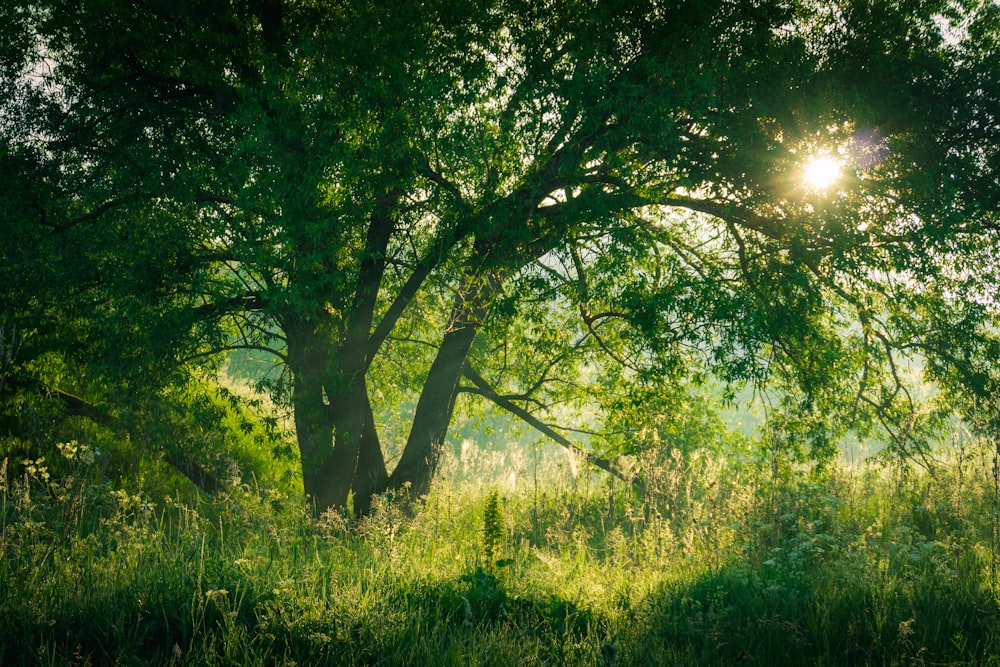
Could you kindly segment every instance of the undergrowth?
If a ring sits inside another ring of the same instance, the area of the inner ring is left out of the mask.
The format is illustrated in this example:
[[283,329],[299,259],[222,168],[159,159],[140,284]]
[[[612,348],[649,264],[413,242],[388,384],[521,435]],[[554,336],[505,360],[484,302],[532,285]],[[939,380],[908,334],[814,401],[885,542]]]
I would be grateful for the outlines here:
[[647,464],[644,489],[559,470],[514,486],[473,485],[445,473],[426,499],[377,498],[372,514],[360,522],[334,511],[313,520],[295,496],[233,476],[225,490],[211,498],[142,492],[102,477],[100,457],[85,445],[73,441],[59,446],[59,460],[2,461],[0,483],[0,663],[14,665],[549,665],[829,664],[833,665],[1000,664],[1000,614],[996,594],[996,493],[989,454],[960,456],[933,469],[842,465],[821,473],[790,468],[782,473],[751,458],[735,461],[710,452],[666,451]]

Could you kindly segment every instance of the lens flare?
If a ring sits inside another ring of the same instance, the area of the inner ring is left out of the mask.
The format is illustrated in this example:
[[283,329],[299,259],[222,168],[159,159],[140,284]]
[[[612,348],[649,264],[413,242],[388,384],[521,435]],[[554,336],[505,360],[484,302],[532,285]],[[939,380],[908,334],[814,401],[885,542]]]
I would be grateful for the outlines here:
[[829,156],[816,156],[811,159],[805,164],[803,177],[806,184],[810,189],[823,191],[828,189],[840,178],[841,172],[841,165],[837,160]]

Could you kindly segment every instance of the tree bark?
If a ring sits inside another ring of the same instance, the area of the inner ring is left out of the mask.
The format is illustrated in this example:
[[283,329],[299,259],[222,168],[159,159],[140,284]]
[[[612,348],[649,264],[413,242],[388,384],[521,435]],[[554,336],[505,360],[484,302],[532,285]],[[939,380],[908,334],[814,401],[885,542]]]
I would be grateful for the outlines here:
[[340,371],[348,385],[348,393],[338,411],[338,437],[353,439],[350,446],[357,449],[351,485],[355,514],[361,516],[368,513],[371,506],[371,496],[387,489],[388,476],[375,425],[366,382],[366,376],[374,351],[371,347],[371,331],[379,289],[385,269],[387,248],[396,224],[393,213],[402,192],[394,186],[379,200],[369,222],[364,252],[361,258],[352,311],[338,360]]
[[460,292],[452,311],[452,325],[445,335],[421,391],[407,443],[398,464],[389,480],[389,489],[402,489],[407,487],[414,498],[428,494],[454,409],[460,381],[467,357],[488,309],[490,299],[498,288],[498,282],[492,277],[486,278],[471,276],[465,280],[465,286]]
[[369,497],[386,489],[388,478],[373,418],[364,371],[357,363],[347,364],[348,371],[327,361],[334,355],[343,353],[343,349],[319,336],[310,343],[302,344],[300,335],[288,335],[289,360],[293,373],[293,410],[302,468],[303,488],[313,511],[318,514],[332,507],[346,508],[353,489],[357,512],[363,513],[370,504]]
[[367,393],[366,375],[370,361],[370,334],[381,281],[385,270],[386,250],[395,226],[393,212],[401,193],[394,187],[380,198],[370,218],[353,298],[345,328],[339,332],[322,309],[305,319],[290,318],[285,328],[288,341],[288,363],[294,375],[293,396],[296,429],[302,461],[304,490],[317,514],[331,507],[345,508],[353,489],[357,512],[367,511],[372,494],[385,490],[388,479]]
[[332,506],[346,504],[347,489],[338,489],[335,483],[337,462],[334,456],[334,427],[330,412],[330,406],[325,403],[323,387],[307,370],[292,368],[295,375],[293,382],[293,407],[296,436],[299,448],[304,492],[312,510],[317,514]]
[[368,514],[371,508],[373,496],[388,490],[389,478],[383,454],[374,421],[370,402],[366,393],[364,397],[364,414],[365,418],[363,426],[357,468],[352,488],[353,509],[355,516],[359,518]]
[[336,347],[332,333],[322,322],[294,319],[285,328],[288,347],[288,364],[293,373],[292,404],[302,469],[303,489],[312,510],[318,514],[329,508],[346,506],[357,463],[361,432],[352,419],[353,389],[331,362]]

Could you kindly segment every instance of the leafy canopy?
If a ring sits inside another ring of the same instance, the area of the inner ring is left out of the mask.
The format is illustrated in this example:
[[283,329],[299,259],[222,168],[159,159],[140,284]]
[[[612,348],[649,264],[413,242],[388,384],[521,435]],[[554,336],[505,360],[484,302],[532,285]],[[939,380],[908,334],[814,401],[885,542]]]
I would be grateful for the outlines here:
[[[110,0],[46,1],[3,10],[2,80],[5,94],[1,171],[13,188],[0,201],[4,222],[18,242],[4,245],[3,310],[43,346],[76,354],[116,387],[154,386],[178,369],[235,348],[266,352],[290,371],[271,387],[299,410],[311,387],[331,406],[333,430],[355,437],[361,431],[336,416],[396,397],[403,386],[444,395],[445,428],[459,390],[546,420],[598,407],[588,424],[608,449],[619,426],[631,433],[684,406],[675,393],[656,390],[715,377],[733,385],[774,383],[821,451],[847,428],[880,423],[904,440],[911,407],[901,369],[904,357],[921,357],[931,378],[980,397],[995,393],[994,341],[1000,87],[997,7],[992,2],[791,2],[671,1],[405,3],[388,11],[367,2],[144,2],[140,10]],[[465,384],[431,381],[451,334],[462,329],[475,338],[452,359]],[[820,154],[838,161],[842,176],[825,188],[810,187],[802,169]]]

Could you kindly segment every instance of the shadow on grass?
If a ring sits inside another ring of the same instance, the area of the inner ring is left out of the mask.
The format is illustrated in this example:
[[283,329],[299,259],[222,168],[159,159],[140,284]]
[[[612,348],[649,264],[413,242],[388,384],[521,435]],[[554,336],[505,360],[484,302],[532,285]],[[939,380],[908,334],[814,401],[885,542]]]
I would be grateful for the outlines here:
[[520,598],[507,593],[496,575],[479,569],[457,578],[432,584],[401,580],[376,592],[377,602],[362,610],[337,592],[325,600],[290,596],[263,586],[257,589],[232,571],[219,573],[210,587],[179,571],[160,576],[155,572],[123,589],[106,588],[96,594],[74,597],[69,590],[61,600],[7,594],[0,620],[0,662],[5,665],[65,664],[82,665],[232,665],[593,664],[600,638],[608,635],[610,624],[590,611],[560,597]]
[[554,595],[512,596],[495,574],[479,569],[456,578],[431,583],[400,580],[373,592],[377,600],[363,609],[339,592],[323,600],[283,595],[267,586],[253,587],[235,571],[219,572],[210,588],[178,571],[163,577],[154,573],[124,590],[108,589],[75,604],[31,597],[5,601],[18,603],[3,611],[0,652],[4,664],[403,665],[407,664],[544,665],[789,665],[1000,664],[1000,613],[993,597],[983,588],[957,588],[948,580],[856,577],[847,585],[825,576],[823,570],[795,571],[772,565],[732,564],[688,582],[667,584],[612,618]]
[[833,585],[819,572],[790,572],[766,565],[753,569],[743,565],[731,565],[689,583],[666,586],[649,597],[634,610],[634,622],[624,628],[620,638],[625,649],[622,664],[683,664],[716,665],[749,664],[787,665],[1000,664],[1000,611],[994,598],[982,588],[960,590],[945,582],[928,579],[906,581],[857,576],[849,586]]

